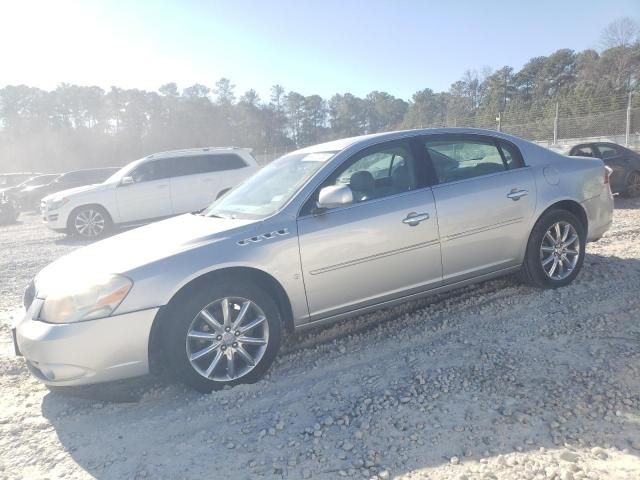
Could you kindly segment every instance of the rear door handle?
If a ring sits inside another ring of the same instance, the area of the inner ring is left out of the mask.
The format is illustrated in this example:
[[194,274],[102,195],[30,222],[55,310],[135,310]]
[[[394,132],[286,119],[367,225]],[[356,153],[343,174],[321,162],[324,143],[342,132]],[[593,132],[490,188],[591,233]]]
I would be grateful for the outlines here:
[[528,195],[528,191],[524,190],[512,189],[506,196],[512,200],[514,201],[518,201],[521,197]]
[[168,187],[168,184],[160,184],[162,185],[157,185],[158,190],[159,189],[163,189]]
[[429,214],[427,213],[422,213],[410,212],[407,216],[407,217],[402,220],[403,223],[412,226],[416,226],[421,222],[430,218]]

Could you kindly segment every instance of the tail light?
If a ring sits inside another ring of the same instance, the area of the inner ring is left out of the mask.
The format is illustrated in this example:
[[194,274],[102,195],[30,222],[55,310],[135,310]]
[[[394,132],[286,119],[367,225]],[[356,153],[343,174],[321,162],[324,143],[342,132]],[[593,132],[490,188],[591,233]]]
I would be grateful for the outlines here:
[[606,166],[604,168],[604,184],[609,184],[610,182],[610,177],[613,172],[613,171],[610,167]]

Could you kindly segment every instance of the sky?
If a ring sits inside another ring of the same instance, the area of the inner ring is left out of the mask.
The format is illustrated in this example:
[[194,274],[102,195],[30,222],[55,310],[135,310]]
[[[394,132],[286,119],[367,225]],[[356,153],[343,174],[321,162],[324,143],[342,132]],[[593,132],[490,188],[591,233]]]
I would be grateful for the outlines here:
[[53,90],[60,82],[153,90],[168,82],[176,82],[181,89],[199,82],[211,88],[220,77],[230,78],[238,96],[252,87],[267,101],[270,87],[276,83],[305,95],[318,94],[328,99],[332,94],[350,92],[361,97],[376,89],[406,99],[424,87],[443,92],[468,69],[480,71],[509,65],[518,70],[530,57],[548,55],[559,48],[600,49],[600,31],[613,20],[627,15],[640,21],[640,0],[433,1],[405,0],[211,0],[151,1],[87,0],[0,0],[0,86],[22,84]]

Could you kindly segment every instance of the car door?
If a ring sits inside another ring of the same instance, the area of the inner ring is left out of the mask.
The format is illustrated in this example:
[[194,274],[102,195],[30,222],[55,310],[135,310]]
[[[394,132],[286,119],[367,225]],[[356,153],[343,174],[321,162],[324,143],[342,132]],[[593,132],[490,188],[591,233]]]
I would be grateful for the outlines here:
[[[434,287],[440,284],[442,272],[435,206],[432,191],[426,184],[423,159],[417,157],[408,141],[382,143],[353,156],[336,169],[303,207],[298,222],[300,256],[310,315],[312,320],[345,312]],[[343,183],[349,185],[354,195],[354,203],[324,211],[313,210],[321,187]]]
[[604,163],[612,169],[610,180],[611,187],[614,192],[621,192],[624,190],[626,177],[629,170],[628,161],[623,151],[620,150],[611,145],[603,144],[597,144],[593,146],[596,151],[596,157],[602,159]]
[[116,197],[120,219],[120,223],[131,223],[169,216],[173,214],[171,196],[170,181],[166,174],[156,160],[141,163],[130,175],[132,183],[123,182],[116,187]]
[[531,169],[525,166],[519,149],[511,143],[491,137],[474,135],[429,135],[423,139],[437,184],[432,187],[437,210],[441,244],[444,283],[452,283],[514,266],[521,262],[521,258],[529,233],[527,226],[534,211],[536,196],[536,187]]

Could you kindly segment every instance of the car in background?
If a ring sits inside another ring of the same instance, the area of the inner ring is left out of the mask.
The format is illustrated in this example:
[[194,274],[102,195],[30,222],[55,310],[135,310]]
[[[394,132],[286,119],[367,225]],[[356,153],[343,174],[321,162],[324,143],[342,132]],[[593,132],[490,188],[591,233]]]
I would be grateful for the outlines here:
[[617,144],[609,142],[593,142],[591,143],[585,143],[573,146],[568,153],[569,156],[575,156],[599,158],[613,171],[611,175],[611,188],[614,193],[619,193],[625,196],[633,197],[640,196],[640,155],[632,150]]
[[4,191],[36,176],[41,175],[40,173],[32,173],[25,172],[23,173],[10,173],[0,174],[0,192]]
[[35,210],[40,210],[41,206],[41,200],[47,196],[65,190],[102,183],[119,170],[121,167],[103,167],[96,168],[77,170],[61,174],[53,181],[45,185],[32,189],[24,200],[25,204],[35,208]]
[[[259,380],[274,360],[285,334],[358,316],[366,312],[516,272],[528,285],[551,289],[571,284],[583,266],[586,243],[600,239],[612,224],[613,202],[607,169],[600,159],[568,158],[527,141],[495,131],[471,129],[429,129],[377,134],[339,140],[298,150],[272,162],[200,213],[187,214],[123,233],[77,250],[42,269],[24,292],[25,317],[14,327],[15,351],[22,354],[30,371],[42,382],[53,385],[77,385],[115,380],[148,373],[151,358],[170,365],[178,378],[204,392]],[[113,190],[126,192],[132,185],[120,183],[134,172],[124,171]]]
[[249,149],[230,147],[226,148],[202,148],[172,151],[153,154],[130,163],[101,184],[68,190],[45,197],[41,204],[43,220],[49,228],[86,239],[99,238],[117,226],[133,226],[180,214],[204,209],[220,196],[253,174],[259,167]]
[[21,211],[28,210],[38,210],[40,197],[36,192],[40,191],[41,187],[48,185],[60,177],[60,174],[43,174],[31,178],[13,187],[8,188],[4,190],[3,194],[14,201]]

